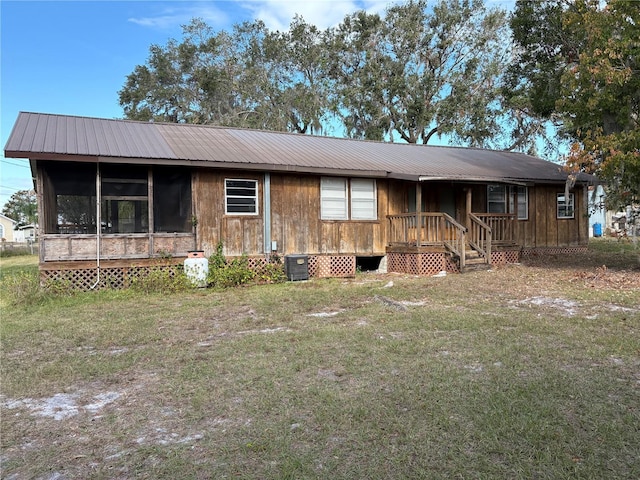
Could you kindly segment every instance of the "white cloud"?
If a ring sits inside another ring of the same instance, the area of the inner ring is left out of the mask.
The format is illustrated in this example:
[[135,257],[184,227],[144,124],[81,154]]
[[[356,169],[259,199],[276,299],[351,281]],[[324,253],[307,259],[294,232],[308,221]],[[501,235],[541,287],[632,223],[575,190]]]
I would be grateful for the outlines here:
[[200,18],[214,28],[222,28],[226,27],[230,20],[228,14],[213,5],[213,2],[203,2],[200,4],[185,6],[181,5],[163,8],[162,10],[147,16],[133,17],[128,18],[128,21],[139,25],[145,27],[162,30],[170,30],[187,24],[194,18]]
[[296,14],[302,17],[306,22],[314,25],[321,29],[325,29],[338,24],[344,19],[345,15],[361,10],[365,10],[370,13],[382,13],[391,2],[378,0],[310,0],[306,1],[292,0],[259,0],[239,2],[243,8],[250,10],[253,18],[262,20],[270,30],[276,30],[283,31],[288,29],[291,22]]

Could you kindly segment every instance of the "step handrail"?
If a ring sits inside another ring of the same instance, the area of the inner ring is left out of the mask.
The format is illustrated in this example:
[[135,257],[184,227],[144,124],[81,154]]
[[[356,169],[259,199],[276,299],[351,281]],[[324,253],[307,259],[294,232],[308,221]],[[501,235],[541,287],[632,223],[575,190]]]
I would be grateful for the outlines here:
[[465,268],[466,252],[466,240],[467,228],[458,222],[448,214],[442,211],[442,217],[444,224],[445,230],[451,232],[453,238],[444,238],[443,241],[444,245],[459,257],[461,271]]
[[491,264],[492,236],[492,228],[475,214],[469,212],[470,228],[470,234],[469,243],[471,247],[480,253],[485,259],[485,263]]

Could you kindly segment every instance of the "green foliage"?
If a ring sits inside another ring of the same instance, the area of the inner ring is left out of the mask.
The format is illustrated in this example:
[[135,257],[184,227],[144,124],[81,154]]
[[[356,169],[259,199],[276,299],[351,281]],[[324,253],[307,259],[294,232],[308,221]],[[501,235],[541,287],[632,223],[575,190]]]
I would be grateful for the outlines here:
[[503,114],[498,101],[498,81],[507,46],[502,40],[506,34],[506,17],[501,10],[487,10],[482,1],[440,1],[430,9],[425,1],[411,1],[391,6],[383,19],[379,15],[359,12],[347,17],[336,30],[332,50],[342,54],[333,56],[332,72],[338,92],[337,101],[349,135],[353,137],[382,140],[396,135],[408,143],[427,143],[435,135],[448,134],[460,143],[483,147],[489,140],[499,136],[500,126],[498,121]]
[[9,248],[4,248],[0,249],[0,258],[6,258],[20,256],[25,256],[32,255],[30,246],[19,247],[15,247]]
[[222,286],[238,286],[249,282],[255,278],[255,272],[248,266],[248,259],[246,255],[241,256],[243,257],[233,259],[229,264],[228,262],[225,274],[220,278]]
[[284,265],[279,255],[271,255],[268,262],[262,267],[255,270],[250,268],[247,255],[245,254],[240,257],[228,261],[223,253],[223,245],[220,241],[216,247],[216,251],[209,257],[208,261],[209,271],[207,277],[207,282],[211,287],[218,288],[227,288],[246,284],[251,282],[266,283],[272,284],[286,281],[286,276],[284,270]]
[[33,224],[37,224],[37,202],[36,195],[34,190],[20,190],[12,195],[5,205],[3,207],[2,214],[16,221],[18,226]]
[[622,0],[611,0],[604,4],[596,0],[577,0],[573,2],[562,0],[542,0],[538,2],[518,0],[511,24],[519,55],[509,68],[508,88],[512,98],[519,98],[524,108],[529,108],[535,114],[554,121],[560,128],[560,133],[574,142],[567,163],[573,172],[584,171],[597,174],[606,184],[607,202],[611,209],[640,202],[640,51],[639,35],[640,13],[637,2]]
[[484,147],[521,149],[532,143],[529,138],[545,131],[523,114],[521,105],[505,102],[500,87],[509,51],[507,18],[504,11],[486,7],[482,0],[441,0],[433,6],[422,0],[391,5],[383,15],[360,11],[347,16],[340,25],[323,31],[295,16],[286,32],[270,32],[261,21],[236,24],[231,31],[215,31],[202,20],[196,18],[184,27],[182,40],[171,39],[165,46],[152,45],[147,63],[134,68],[118,96],[127,119],[226,125],[302,133],[344,131],[349,137],[393,141],[394,137],[410,143],[427,143],[436,135],[446,135],[454,143]]
[[286,275],[284,269],[284,265],[280,256],[275,254],[270,256],[269,260],[257,275],[259,280],[264,283],[281,283],[286,281]]
[[255,272],[248,266],[248,257],[245,255],[228,261],[221,256],[221,245],[219,245],[219,251],[217,250],[216,254],[212,255],[209,265],[209,270],[207,278],[207,283],[214,288],[225,288],[242,285],[252,281],[255,277]]
[[131,284],[131,289],[137,292],[146,294],[159,293],[171,293],[182,292],[193,288],[192,284],[182,270],[176,267],[156,267],[150,269],[149,273],[133,280]]
[[16,305],[29,306],[39,304],[43,302],[49,295],[47,291],[40,286],[38,270],[32,271],[23,270],[10,275],[3,275],[0,281],[0,290],[3,302],[10,306],[18,306]]

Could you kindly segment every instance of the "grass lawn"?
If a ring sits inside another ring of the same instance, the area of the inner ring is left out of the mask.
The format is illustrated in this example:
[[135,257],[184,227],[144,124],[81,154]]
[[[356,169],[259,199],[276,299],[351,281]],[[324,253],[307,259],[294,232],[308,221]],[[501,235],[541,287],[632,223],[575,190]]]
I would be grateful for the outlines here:
[[[587,255],[527,259],[524,264],[443,277],[359,274],[354,279],[321,279],[223,290],[196,290],[185,293],[144,295],[127,291],[106,291],[66,296],[44,296],[36,302],[16,306],[3,294],[1,330],[1,445],[2,479],[143,478],[287,478],[634,479],[640,477],[640,250],[634,244],[594,241]],[[33,270],[2,258],[3,283]]]

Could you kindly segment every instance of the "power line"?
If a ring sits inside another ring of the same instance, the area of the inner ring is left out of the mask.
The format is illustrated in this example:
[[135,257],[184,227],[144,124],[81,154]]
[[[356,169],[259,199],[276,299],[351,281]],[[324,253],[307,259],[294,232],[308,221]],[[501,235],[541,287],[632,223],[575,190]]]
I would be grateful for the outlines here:
[[31,167],[27,164],[28,165],[17,163],[11,162],[5,159],[0,159],[2,162],[15,166],[23,167],[25,168],[29,168]]
[[3,189],[17,192],[18,191],[24,190],[28,190],[28,188],[16,188],[12,186],[2,185],[0,185],[0,188]]

